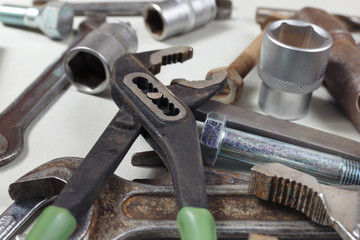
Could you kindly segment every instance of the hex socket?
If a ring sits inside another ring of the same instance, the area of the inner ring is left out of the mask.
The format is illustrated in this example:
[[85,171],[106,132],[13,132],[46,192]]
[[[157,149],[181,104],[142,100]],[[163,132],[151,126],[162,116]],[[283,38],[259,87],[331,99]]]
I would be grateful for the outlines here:
[[129,52],[135,52],[137,48],[137,37],[135,32],[128,23],[121,22],[105,23],[89,34],[66,54],[64,61],[64,66],[65,72],[69,80],[79,91],[91,94],[98,94],[105,90],[110,84],[111,73],[113,65],[118,58]]
[[281,20],[269,24],[265,29],[264,35],[258,68],[258,73],[262,81],[259,99],[259,104],[263,111],[277,118],[292,120],[301,118],[307,113],[313,91],[320,87],[324,77],[332,43],[332,39],[329,33],[317,26],[303,21],[293,20]]
[[162,2],[149,4],[145,9],[144,16],[145,26],[154,39],[163,40],[169,37],[187,32],[201,26],[214,19],[216,15],[216,4],[215,0],[167,0]]

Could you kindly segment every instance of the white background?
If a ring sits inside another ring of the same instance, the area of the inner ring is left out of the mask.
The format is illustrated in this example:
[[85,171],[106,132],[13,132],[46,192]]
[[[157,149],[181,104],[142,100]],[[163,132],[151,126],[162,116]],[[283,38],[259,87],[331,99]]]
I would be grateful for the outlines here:
[[[11,163],[0,168],[0,212],[4,211],[12,202],[7,191],[9,184],[32,169],[52,159],[68,156],[84,157],[89,151],[117,111],[117,107],[113,102],[109,93],[94,96],[78,92],[74,87],[70,87],[67,91],[62,94],[34,120],[28,128],[25,135],[25,148],[21,155]],[[194,47],[194,58],[185,63],[173,65],[164,67],[157,77],[167,85],[173,78],[185,78],[191,80],[202,80],[211,68],[229,65],[252,41],[261,31],[255,20],[255,11],[258,6],[263,6],[296,9],[306,6],[321,7],[329,12],[353,15],[360,15],[359,10],[360,4],[358,0],[344,0],[340,1],[318,0],[297,1],[281,0],[244,1],[233,0],[233,11],[231,19],[223,21],[214,21],[187,34],[169,39],[162,42],[153,39],[146,30],[142,17],[125,17],[111,18],[130,22],[132,26],[137,32],[139,41],[138,48],[139,52],[181,45]],[[41,34],[0,25],[0,112],[4,109],[29,85],[35,80],[50,63],[66,49],[67,44],[71,42],[71,37],[63,41],[53,41]],[[332,98],[323,87],[314,93],[309,113],[306,117],[295,122],[360,141],[360,134],[337,106]],[[132,167],[128,161],[132,153],[150,149],[146,142],[140,137],[115,173],[127,179],[151,177],[159,173],[153,169],[149,168]],[[259,93],[260,80],[257,75],[256,71],[252,71],[246,79],[243,94],[237,105],[246,109],[260,112],[257,102]],[[26,5],[30,5],[31,1],[0,0],[0,3],[8,3]],[[73,26],[75,30],[83,18],[77,16]]]

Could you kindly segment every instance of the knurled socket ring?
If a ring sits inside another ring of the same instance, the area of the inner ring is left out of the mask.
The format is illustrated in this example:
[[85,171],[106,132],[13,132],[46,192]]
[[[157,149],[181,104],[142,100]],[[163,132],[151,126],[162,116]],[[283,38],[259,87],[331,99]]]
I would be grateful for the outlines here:
[[260,107],[267,113],[273,116],[284,119],[299,119],[307,113],[311,98],[312,92],[321,86],[324,76],[332,44],[332,39],[329,33],[316,25],[301,21],[295,20],[281,20],[269,24],[265,29],[258,69],[259,76],[262,80],[262,85],[259,100]]

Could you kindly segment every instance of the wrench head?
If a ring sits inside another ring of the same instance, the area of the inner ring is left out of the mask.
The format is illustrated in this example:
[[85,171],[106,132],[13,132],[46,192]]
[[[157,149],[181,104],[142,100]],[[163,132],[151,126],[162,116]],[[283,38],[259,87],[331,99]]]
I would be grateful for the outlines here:
[[15,201],[25,201],[38,198],[48,198],[59,194],[62,189],[70,178],[77,167],[80,163],[82,159],[80,158],[69,158],[61,158],[53,160],[42,165],[36,168],[23,176],[9,186],[9,194],[11,198]]
[[223,90],[218,93],[214,98],[213,96],[213,100],[224,103],[228,104],[232,104],[236,103],[239,99],[242,92],[243,87],[244,83],[243,84],[243,79],[236,70],[231,68],[225,67],[219,67],[221,68],[216,68],[209,71],[206,77],[206,79],[212,79],[214,75],[226,70],[227,71],[226,80],[226,84]]

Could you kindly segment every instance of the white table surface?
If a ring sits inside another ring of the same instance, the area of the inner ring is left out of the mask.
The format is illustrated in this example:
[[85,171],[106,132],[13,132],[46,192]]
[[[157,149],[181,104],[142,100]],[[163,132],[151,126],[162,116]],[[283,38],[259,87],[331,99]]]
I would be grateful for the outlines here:
[[[52,159],[68,156],[84,157],[89,151],[117,111],[117,107],[112,100],[110,94],[102,94],[97,96],[80,93],[72,86],[62,94],[34,120],[28,128],[25,135],[25,147],[21,155],[9,164],[0,168],[0,212],[4,211],[12,202],[8,194],[8,185],[32,169]],[[233,0],[233,9],[232,18],[224,21],[214,21],[189,33],[160,42],[152,38],[146,30],[142,17],[122,17],[110,18],[129,22],[137,32],[139,41],[138,48],[139,52],[181,45],[194,47],[194,58],[185,63],[162,67],[162,72],[156,76],[167,85],[174,78],[183,78],[197,80],[203,79],[208,71],[212,68],[229,65],[261,31],[255,20],[255,11],[258,6],[263,6],[296,9],[306,6],[321,7],[329,12],[353,15],[360,15],[359,10],[360,4],[358,0],[315,0],[292,1],[286,0],[259,0],[247,1]],[[29,85],[34,81],[51,62],[65,50],[70,38],[63,41],[53,41],[41,34],[0,25],[0,111],[4,109]],[[337,106],[325,88],[321,88],[314,92],[309,112],[306,117],[295,122],[358,141],[360,141],[360,134]],[[132,153],[151,149],[148,144],[140,136],[117,170],[117,174],[127,179],[152,177],[160,172],[151,168],[132,167],[129,160]],[[257,103],[261,81],[254,70],[246,78],[243,94],[237,105],[252,111],[261,112]],[[25,5],[30,5],[32,1],[24,0],[0,0],[0,3],[9,3]],[[75,30],[83,18],[77,16],[74,25]]]

